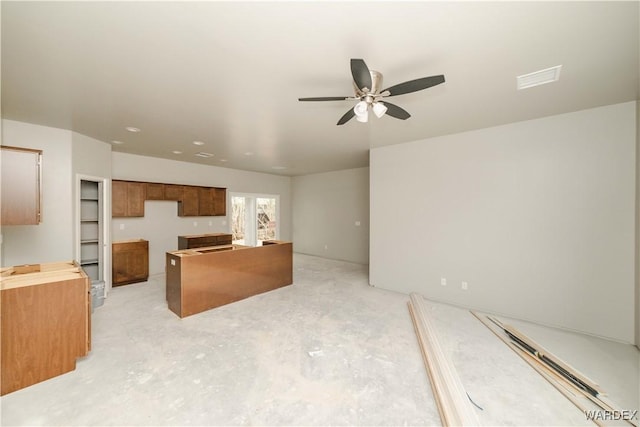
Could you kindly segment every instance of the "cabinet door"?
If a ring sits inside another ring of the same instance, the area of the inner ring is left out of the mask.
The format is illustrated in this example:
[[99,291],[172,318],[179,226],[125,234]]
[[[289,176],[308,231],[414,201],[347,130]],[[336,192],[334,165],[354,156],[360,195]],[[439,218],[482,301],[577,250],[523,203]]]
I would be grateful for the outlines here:
[[128,265],[129,275],[131,280],[146,280],[148,276],[148,241],[133,244],[131,250],[129,253]]
[[207,187],[198,187],[199,195],[199,199],[198,201],[199,205],[198,214],[201,216],[213,216],[215,211],[214,205],[215,193],[215,189]]
[[112,180],[112,217],[123,217],[127,216],[127,182],[123,181]]
[[146,183],[146,200],[164,200],[164,184],[160,183]]
[[226,188],[215,188],[214,205],[214,215],[219,216],[226,216]]
[[127,216],[134,217],[140,217],[144,216],[144,204],[146,193],[146,188],[145,183],[139,182],[127,182]]
[[113,286],[144,281],[148,279],[148,241],[140,240],[141,241],[119,242],[113,243],[112,248],[112,282]]
[[115,285],[129,281],[129,273],[128,264],[129,254],[126,250],[126,248],[114,244],[113,248],[112,257],[112,284]]
[[37,225],[40,221],[40,167],[41,151],[10,147],[2,147],[1,156],[1,180],[2,184],[1,217],[3,225]]
[[198,197],[199,196],[198,187],[192,186],[183,186],[183,198],[179,206],[179,216],[198,216],[199,211],[198,210],[199,206]]
[[168,184],[164,184],[164,200],[170,200],[181,201],[183,197],[183,185]]

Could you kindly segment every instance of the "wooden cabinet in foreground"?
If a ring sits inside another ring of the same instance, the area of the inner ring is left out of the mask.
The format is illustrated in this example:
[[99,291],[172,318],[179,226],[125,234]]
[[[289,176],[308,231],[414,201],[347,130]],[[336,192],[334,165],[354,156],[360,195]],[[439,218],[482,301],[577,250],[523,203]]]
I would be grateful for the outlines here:
[[117,286],[146,281],[149,274],[149,249],[147,240],[137,239],[114,242],[112,244],[112,285]]
[[15,147],[1,146],[1,161],[1,225],[38,225],[41,221],[41,165],[42,151]]
[[33,265],[9,267],[0,270],[1,308],[1,333],[0,382],[2,395],[9,393],[76,369],[76,358],[85,356],[89,352],[91,343],[90,306],[91,302],[89,279],[82,269],[74,262],[61,262]]

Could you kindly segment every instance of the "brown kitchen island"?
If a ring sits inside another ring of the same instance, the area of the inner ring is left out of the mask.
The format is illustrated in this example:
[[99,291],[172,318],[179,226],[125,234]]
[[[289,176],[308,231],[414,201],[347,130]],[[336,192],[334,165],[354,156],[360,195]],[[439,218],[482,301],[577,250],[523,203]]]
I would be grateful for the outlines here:
[[226,245],[174,251],[166,253],[166,297],[169,309],[182,318],[255,295],[289,285],[293,283],[292,242],[278,241],[265,246],[253,247],[237,245]]

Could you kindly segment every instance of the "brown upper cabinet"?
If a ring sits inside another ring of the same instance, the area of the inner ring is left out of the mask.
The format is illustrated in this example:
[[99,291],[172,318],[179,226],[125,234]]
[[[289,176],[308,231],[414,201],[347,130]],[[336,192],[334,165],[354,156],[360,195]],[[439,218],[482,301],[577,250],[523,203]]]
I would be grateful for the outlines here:
[[1,146],[1,153],[1,225],[38,225],[41,221],[41,165],[42,151],[15,147]]
[[183,196],[181,201],[178,206],[178,216],[199,216],[199,187],[189,186],[183,186]]
[[145,183],[141,182],[122,181],[112,180],[112,217],[140,217],[144,216],[144,202],[146,198],[146,188]]
[[164,200],[170,200],[181,201],[183,196],[183,185],[168,184],[164,184]]
[[165,184],[159,183],[146,183],[146,200],[165,200]]
[[198,209],[199,215],[204,216],[211,216],[215,215],[215,204],[216,188],[200,187],[198,189]]
[[213,216],[226,216],[226,189],[222,188],[215,188],[214,203],[214,211]]
[[144,216],[144,200],[169,200],[178,202],[178,216],[226,216],[226,188],[220,188],[146,182],[112,180],[112,217],[123,217]]

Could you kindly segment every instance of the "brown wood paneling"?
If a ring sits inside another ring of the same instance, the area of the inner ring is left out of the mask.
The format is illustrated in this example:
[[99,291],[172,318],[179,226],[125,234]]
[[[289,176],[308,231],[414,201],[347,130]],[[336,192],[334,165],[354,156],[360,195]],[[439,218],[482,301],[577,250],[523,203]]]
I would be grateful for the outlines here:
[[179,216],[198,216],[199,212],[199,206],[198,195],[199,197],[198,187],[192,186],[183,186],[183,196],[182,200],[179,205]]
[[164,200],[170,200],[181,201],[183,197],[183,185],[168,184],[164,184]]
[[41,150],[35,150],[2,146],[0,171],[1,175],[1,220],[2,225],[37,225],[40,221],[40,166]]
[[226,188],[215,188],[214,205],[214,216],[226,216]]
[[168,304],[168,308],[180,317],[182,317],[181,285],[181,265],[177,256],[167,253],[166,256],[166,299]]
[[232,235],[227,233],[212,233],[210,234],[194,235],[178,236],[178,249],[188,249],[197,248],[220,245],[226,245],[231,244]]
[[117,286],[145,281],[148,279],[148,241],[144,240],[131,240],[133,241],[112,242],[112,285]]
[[123,217],[127,216],[127,181],[112,180],[112,217]]
[[215,197],[215,189],[210,187],[198,187],[198,216],[213,216],[215,213],[214,199]]
[[[2,334],[1,355],[0,394],[6,394],[75,369],[76,358],[85,356],[90,349],[89,308],[87,301],[89,291],[89,281],[85,273],[69,273],[70,278],[63,280],[49,279],[36,285],[28,285],[28,276],[37,277],[38,273],[33,273],[19,279],[25,281],[18,287],[3,286],[1,302],[1,330]],[[17,277],[13,276],[5,284]]]
[[146,184],[142,182],[127,182],[127,216],[132,217],[140,217],[144,216],[144,202],[146,198]]
[[[187,316],[291,284],[293,280],[292,267],[292,244],[288,242],[259,247],[244,247],[227,250],[211,248],[211,252],[193,250],[194,255],[176,256],[170,253],[167,257],[167,298],[172,299],[173,311],[180,317]],[[177,288],[180,288],[180,302],[176,301]],[[176,265],[170,264],[170,254]],[[180,306],[179,310],[175,309],[176,303]]]
[[165,194],[164,184],[160,183],[152,183],[148,182],[150,183],[146,183],[146,200],[165,200]]

